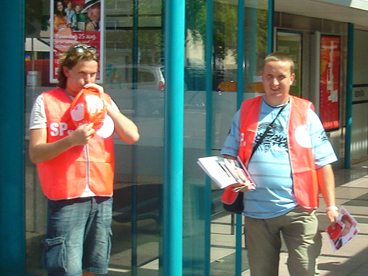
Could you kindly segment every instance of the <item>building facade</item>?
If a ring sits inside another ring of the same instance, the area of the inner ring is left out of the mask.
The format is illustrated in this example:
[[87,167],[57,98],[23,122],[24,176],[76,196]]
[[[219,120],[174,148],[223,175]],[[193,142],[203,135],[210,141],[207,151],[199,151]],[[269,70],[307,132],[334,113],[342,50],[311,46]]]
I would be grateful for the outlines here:
[[[291,93],[312,101],[322,120],[339,159],[335,168],[349,167],[351,163],[364,159],[368,154],[368,84],[366,80],[368,71],[368,1],[257,0],[171,1],[127,0],[101,0],[99,42],[101,62],[100,79],[107,93],[111,95],[123,113],[134,121],[139,127],[141,138],[137,145],[129,145],[116,140],[116,172],[114,193],[113,238],[109,275],[239,275],[246,267],[246,255],[241,249],[241,217],[229,217],[222,209],[220,201],[221,191],[205,177],[196,162],[200,156],[218,155],[234,114],[244,99],[253,97],[262,93],[260,76],[263,58],[271,51],[287,51],[295,60],[297,77]],[[0,221],[0,275],[46,275],[41,265],[42,238],[45,232],[46,220],[46,200],[40,189],[35,166],[28,159],[28,121],[32,105],[37,95],[56,86],[52,77],[54,67],[53,58],[56,43],[53,14],[55,2],[84,6],[85,0],[56,1],[52,0],[19,0],[7,2],[9,9],[0,10],[2,18],[8,23],[0,46],[2,71],[0,75],[3,100],[1,104]],[[224,234],[226,246],[218,244],[213,230],[224,221],[235,228]],[[89,20],[85,18],[79,27],[82,34]]]

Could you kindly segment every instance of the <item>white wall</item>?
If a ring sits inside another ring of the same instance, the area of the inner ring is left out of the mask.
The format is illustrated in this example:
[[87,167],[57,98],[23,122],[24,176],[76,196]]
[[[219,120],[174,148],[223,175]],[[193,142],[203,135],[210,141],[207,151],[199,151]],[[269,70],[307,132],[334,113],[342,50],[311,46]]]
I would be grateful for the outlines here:
[[368,32],[364,31],[355,30],[354,39],[354,49],[353,82],[353,98],[352,119],[351,152],[352,160],[367,156],[368,152]]

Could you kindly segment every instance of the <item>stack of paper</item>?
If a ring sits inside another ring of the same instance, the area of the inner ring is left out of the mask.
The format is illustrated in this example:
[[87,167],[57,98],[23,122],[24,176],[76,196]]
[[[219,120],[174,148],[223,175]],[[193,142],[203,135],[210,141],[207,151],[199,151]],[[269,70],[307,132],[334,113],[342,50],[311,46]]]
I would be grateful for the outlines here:
[[240,160],[241,159],[234,160],[216,156],[207,157],[199,158],[197,162],[204,171],[221,189],[233,184],[237,183],[246,184],[254,184],[249,174],[244,165]]

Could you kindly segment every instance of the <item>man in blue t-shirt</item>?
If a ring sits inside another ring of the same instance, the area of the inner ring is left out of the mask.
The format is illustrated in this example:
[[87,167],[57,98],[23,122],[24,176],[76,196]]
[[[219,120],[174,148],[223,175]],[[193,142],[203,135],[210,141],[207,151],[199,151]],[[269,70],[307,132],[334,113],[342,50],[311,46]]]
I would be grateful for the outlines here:
[[[265,58],[262,77],[265,94],[259,102],[259,114],[246,115],[258,118],[253,145],[260,144],[250,157],[244,159],[242,146],[246,139],[245,135],[250,135],[246,130],[253,126],[243,126],[244,122],[246,110],[239,110],[234,117],[232,125],[221,152],[224,156],[232,159],[242,155],[257,189],[253,190],[251,186],[246,186],[240,191],[244,193],[245,236],[251,273],[252,276],[268,276],[278,275],[279,259],[281,244],[281,233],[285,241],[289,253],[288,268],[291,276],[310,276],[315,275],[316,259],[320,253],[321,245],[321,239],[318,229],[318,222],[315,212],[315,206],[306,206],[301,204],[301,196],[295,192],[299,189],[300,177],[303,183],[303,189],[307,189],[307,199],[319,196],[310,191],[319,186],[327,206],[326,211],[328,219],[333,226],[339,213],[335,205],[334,176],[331,164],[337,160],[336,156],[317,115],[312,109],[307,109],[306,118],[307,123],[302,136],[289,131],[291,121],[295,121],[295,115],[299,116],[294,107],[299,102],[288,93],[295,77],[293,60],[285,53],[273,53]],[[294,169],[301,165],[298,160],[292,159],[293,143],[299,143],[302,149],[312,153],[310,169],[318,181],[313,181],[313,178],[296,176]],[[271,121],[273,126],[266,130]],[[234,184],[235,187],[243,184]]]

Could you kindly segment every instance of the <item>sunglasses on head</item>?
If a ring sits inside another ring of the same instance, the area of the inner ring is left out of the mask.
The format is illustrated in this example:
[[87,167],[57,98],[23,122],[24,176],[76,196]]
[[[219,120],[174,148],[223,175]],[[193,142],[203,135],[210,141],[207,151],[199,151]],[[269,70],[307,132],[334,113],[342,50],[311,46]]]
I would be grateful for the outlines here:
[[74,48],[78,53],[83,53],[87,50],[92,53],[96,53],[97,52],[97,48],[96,46],[84,45],[75,45]]

